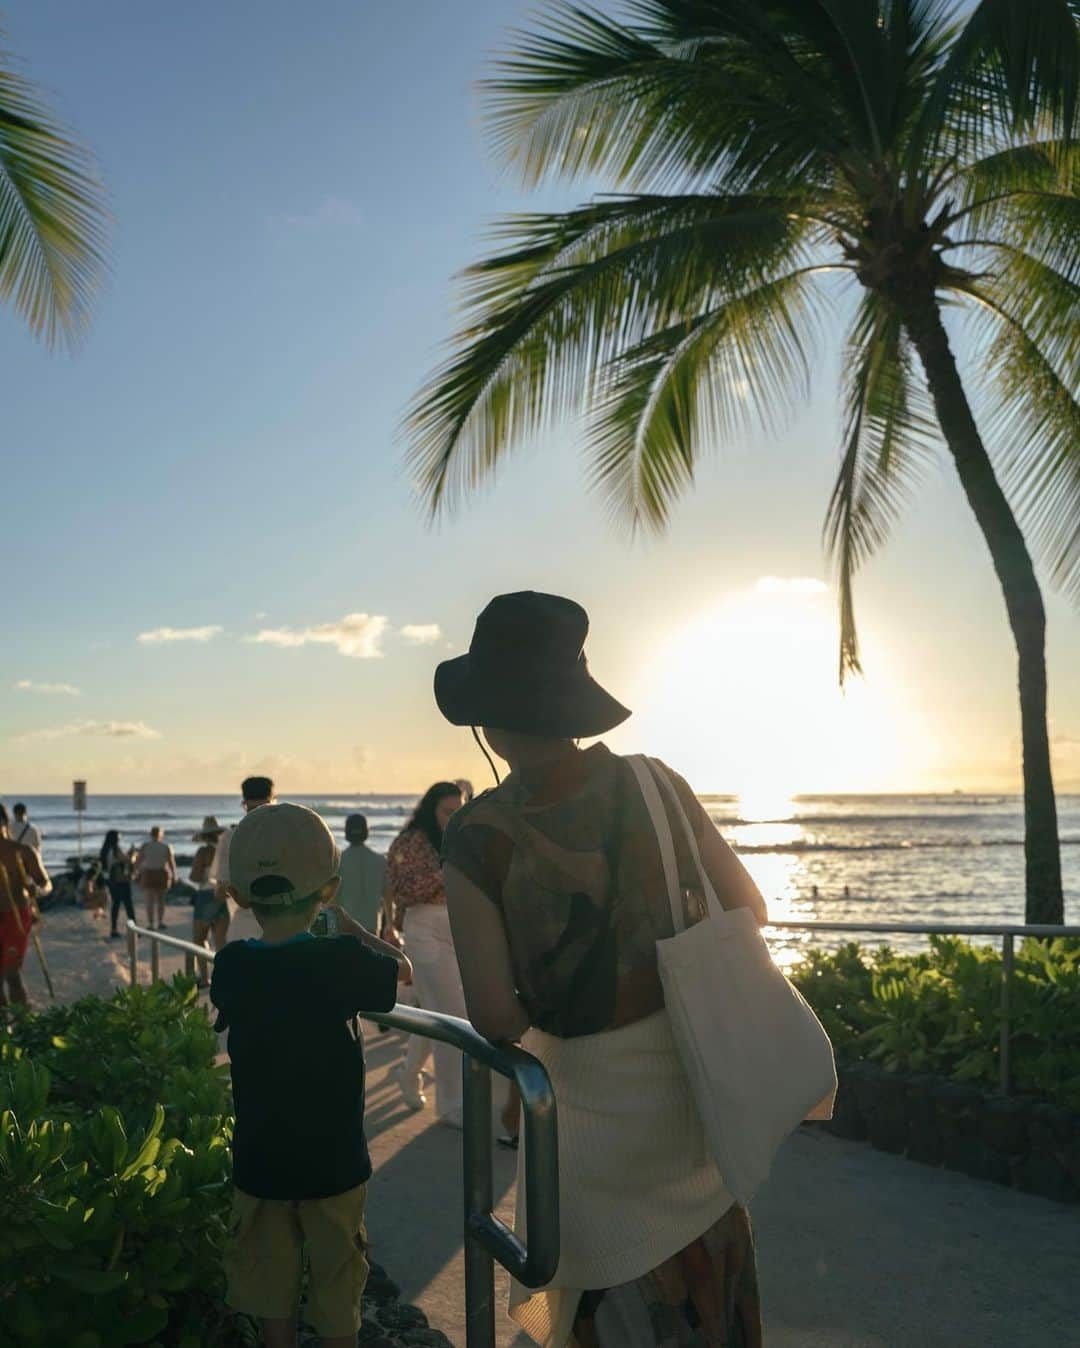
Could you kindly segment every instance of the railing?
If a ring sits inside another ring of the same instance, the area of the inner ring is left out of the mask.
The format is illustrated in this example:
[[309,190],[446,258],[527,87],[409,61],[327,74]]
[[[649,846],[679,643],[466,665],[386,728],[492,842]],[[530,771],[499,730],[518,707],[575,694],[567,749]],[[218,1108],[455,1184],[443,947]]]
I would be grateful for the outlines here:
[[944,924],[816,921],[775,921],[767,924],[767,929],[800,930],[815,932],[981,936],[1000,937],[1002,944],[1002,973],[999,1038],[999,1085],[1003,1095],[1011,1094],[1011,1019],[1012,985],[1016,937],[1049,938],[1067,936],[1080,936],[1080,926]]
[[[559,1258],[559,1199],[556,1102],[546,1070],[536,1059],[516,1046],[491,1044],[462,1019],[401,1005],[389,1013],[364,1015],[363,1019],[449,1044],[463,1053],[464,1252],[467,1348],[495,1348],[494,1259],[524,1286],[537,1287],[552,1280]],[[521,1095],[524,1130],[527,1224],[525,1245],[493,1213],[491,1070],[514,1081]],[[139,979],[139,939],[150,940],[151,981],[160,980],[160,946],[184,952],[186,973],[193,974],[196,960],[214,961],[213,953],[191,942],[127,922],[130,977],[134,985]]]

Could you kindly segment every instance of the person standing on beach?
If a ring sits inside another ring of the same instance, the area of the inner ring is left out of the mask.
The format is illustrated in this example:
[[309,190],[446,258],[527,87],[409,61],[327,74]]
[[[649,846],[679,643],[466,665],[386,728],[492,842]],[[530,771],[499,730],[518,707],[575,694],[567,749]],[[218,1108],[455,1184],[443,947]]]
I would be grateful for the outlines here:
[[132,862],[130,854],[121,848],[119,831],[113,829],[108,831],[99,854],[100,874],[104,879],[111,897],[111,916],[109,940],[119,940],[121,935],[117,926],[120,907],[124,908],[127,918],[135,922],[135,914],[132,898]]
[[[230,918],[226,899],[218,897],[211,875],[218,842],[226,831],[213,816],[206,816],[201,829],[191,837],[199,845],[192,862],[189,879],[197,887],[193,902],[193,943],[202,947],[212,933],[214,951],[218,951],[226,944]],[[209,963],[203,959],[200,963],[198,979],[199,986],[209,986]]]
[[22,969],[32,926],[41,921],[34,902],[34,896],[51,892],[51,881],[37,850],[24,843],[16,842],[10,835],[10,821],[5,807],[0,803],[0,1008],[9,1004],[27,1004],[28,998],[22,976]]
[[[404,909],[404,943],[412,964],[415,992],[421,1008],[460,1017],[466,1014],[458,965],[451,934],[441,872],[440,851],[445,825],[463,802],[458,784],[444,781],[433,784],[419,802],[408,824],[391,846],[387,856],[390,896],[394,910]],[[460,1053],[449,1045],[436,1043],[432,1050],[435,1062],[436,1106],[439,1121],[451,1127],[462,1127],[462,1094]],[[404,1099],[411,1109],[422,1109],[425,1101],[420,1089],[420,1069],[429,1051],[428,1040],[413,1035],[397,1080]]]
[[176,883],[177,875],[175,858],[171,846],[164,841],[163,831],[159,825],[151,827],[149,839],[140,847],[134,865],[135,879],[145,897],[147,909],[147,924],[150,929],[166,930],[164,917],[166,892]]
[[[227,892],[230,881],[229,858],[231,839],[236,826],[232,826],[224,831],[219,839],[207,880],[214,886],[216,898],[226,903],[229,919],[226,936],[227,942],[245,939],[260,939],[261,931],[250,909],[239,907]],[[262,776],[250,776],[241,783],[241,802],[245,815],[265,805],[275,803],[275,786],[270,778]]]
[[39,830],[29,821],[27,807],[25,803],[20,802],[13,805],[14,822],[11,828],[11,835],[14,841],[31,847],[40,854],[42,847],[42,836]]
[[[355,920],[372,932],[377,932],[380,912],[384,912],[385,903],[387,859],[366,845],[369,834],[368,822],[364,814],[351,814],[345,820],[345,838],[349,845],[341,855],[340,886],[337,903]],[[392,920],[387,920],[387,927],[393,927]]]

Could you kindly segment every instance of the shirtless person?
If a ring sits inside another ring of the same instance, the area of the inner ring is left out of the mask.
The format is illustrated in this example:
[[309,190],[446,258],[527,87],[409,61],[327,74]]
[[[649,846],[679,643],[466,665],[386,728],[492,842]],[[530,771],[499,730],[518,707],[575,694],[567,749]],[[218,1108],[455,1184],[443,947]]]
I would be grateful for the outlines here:
[[4,806],[0,804],[0,1006],[16,1003],[26,1003],[28,999],[21,972],[32,926],[40,920],[33,898],[35,894],[48,894],[51,890],[51,882],[38,853],[32,847],[14,841],[9,834],[9,817]]

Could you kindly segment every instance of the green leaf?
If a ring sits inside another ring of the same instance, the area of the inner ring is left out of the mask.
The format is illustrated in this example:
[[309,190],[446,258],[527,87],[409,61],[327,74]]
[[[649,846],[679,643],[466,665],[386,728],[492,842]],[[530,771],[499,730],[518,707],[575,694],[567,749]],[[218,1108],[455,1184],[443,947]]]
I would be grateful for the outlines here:
[[35,88],[18,73],[11,53],[0,52],[0,299],[11,301],[33,332],[51,344],[59,338],[71,343],[84,331],[103,271],[105,205],[102,187],[89,153],[77,144],[45,108]]
[[98,1295],[117,1290],[127,1281],[128,1274],[121,1270],[113,1270],[85,1267],[58,1261],[50,1271],[52,1277],[90,1295]]

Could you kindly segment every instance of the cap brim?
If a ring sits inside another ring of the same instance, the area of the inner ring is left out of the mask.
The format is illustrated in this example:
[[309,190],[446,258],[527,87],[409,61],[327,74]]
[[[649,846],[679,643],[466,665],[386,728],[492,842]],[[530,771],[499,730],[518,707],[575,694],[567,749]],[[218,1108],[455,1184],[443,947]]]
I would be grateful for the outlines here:
[[577,673],[559,689],[549,682],[530,696],[519,685],[508,682],[497,689],[482,687],[474,676],[470,655],[466,654],[441,663],[435,670],[434,693],[438,708],[451,724],[462,726],[487,725],[495,728],[555,738],[587,738],[603,734],[625,721],[633,713],[612,696],[586,672]]

